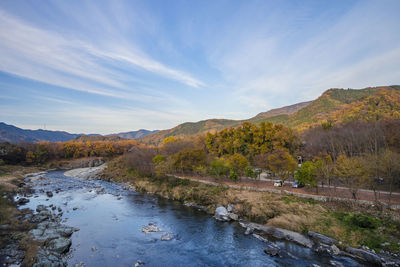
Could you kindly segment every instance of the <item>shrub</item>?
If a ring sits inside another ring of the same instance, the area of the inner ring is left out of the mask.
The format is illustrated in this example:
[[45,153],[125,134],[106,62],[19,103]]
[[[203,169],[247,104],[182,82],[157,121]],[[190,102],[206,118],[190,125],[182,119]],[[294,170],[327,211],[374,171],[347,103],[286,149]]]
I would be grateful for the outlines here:
[[229,178],[233,181],[237,181],[238,180],[238,176],[237,172],[236,172],[233,170],[231,170],[229,176]]
[[223,161],[219,160],[214,160],[216,161],[211,162],[209,171],[211,175],[218,178],[221,177],[226,176],[228,175],[230,170],[229,167],[226,166]]
[[352,214],[354,215],[349,215],[345,220],[358,227],[363,228],[371,229],[375,229],[380,226],[380,221],[374,217],[362,214]]

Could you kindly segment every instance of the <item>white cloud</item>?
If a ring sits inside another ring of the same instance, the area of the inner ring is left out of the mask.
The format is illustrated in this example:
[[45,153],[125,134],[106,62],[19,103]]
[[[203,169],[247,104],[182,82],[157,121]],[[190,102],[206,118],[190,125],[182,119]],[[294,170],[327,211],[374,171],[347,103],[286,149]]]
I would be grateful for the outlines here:
[[[394,25],[400,26],[398,14],[394,11],[398,5],[397,1],[381,3],[363,1],[349,10],[345,14],[335,17],[335,23],[327,22],[323,13],[319,18],[315,17],[312,27],[319,23],[320,29],[308,37],[292,35],[291,23],[275,32],[267,31],[271,23],[260,24],[257,28],[252,28],[249,33],[243,32],[235,28],[220,37],[223,43],[222,48],[212,51],[209,55],[214,66],[220,70],[225,80],[233,85],[233,96],[240,102],[259,110],[291,104],[295,101],[310,100],[317,97],[325,90],[333,87],[358,88],[370,86],[395,84],[400,82],[400,68],[398,64],[400,57],[400,36],[397,29]],[[231,32],[238,32],[236,38],[232,37]],[[272,25],[278,25],[279,18]],[[223,42],[227,36],[229,42]],[[296,19],[288,16],[287,20]]]
[[129,91],[133,89],[127,87],[124,82],[130,79],[130,74],[120,72],[111,68],[107,68],[105,64],[127,63],[130,68],[134,67],[148,71],[156,75],[171,79],[192,87],[203,86],[202,82],[183,72],[166,66],[158,61],[152,59],[133,47],[125,47],[120,44],[108,45],[114,49],[106,50],[98,44],[94,45],[77,39],[72,36],[65,36],[35,27],[0,10],[0,58],[0,70],[16,75],[59,86],[100,95],[127,98],[126,94],[121,96],[121,90]]

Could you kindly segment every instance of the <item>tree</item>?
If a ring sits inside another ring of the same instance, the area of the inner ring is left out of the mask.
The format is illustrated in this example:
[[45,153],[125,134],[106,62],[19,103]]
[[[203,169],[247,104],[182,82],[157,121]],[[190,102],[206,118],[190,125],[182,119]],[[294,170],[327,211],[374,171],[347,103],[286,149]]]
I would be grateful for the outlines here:
[[295,178],[301,183],[313,188],[315,187],[316,188],[316,192],[318,195],[318,181],[317,168],[315,163],[310,161],[305,161],[301,166],[295,173]]
[[142,175],[150,175],[154,173],[155,164],[151,161],[156,155],[156,150],[148,147],[142,146],[133,146],[129,151],[129,152],[124,155],[125,162],[128,168],[134,170],[137,174]]
[[235,181],[237,181],[239,176],[238,175],[236,171],[232,170],[230,170],[229,178],[233,181],[237,182]]
[[228,158],[227,160],[227,164],[231,170],[235,172],[239,177],[243,175],[246,168],[249,164],[248,160],[243,155],[236,153]]
[[267,158],[268,162],[268,167],[271,171],[279,176],[283,181],[287,180],[292,173],[293,173],[296,168],[297,164],[294,158],[290,155],[288,151],[283,149],[279,149],[269,154]]
[[152,160],[153,163],[158,164],[158,163],[166,161],[166,157],[162,155],[156,155]]
[[35,153],[34,151],[35,159],[36,163],[41,163],[39,164],[45,163],[48,159],[49,154],[47,149],[46,144],[39,144],[36,148]]
[[254,171],[252,167],[248,166],[245,169],[245,176],[252,179],[257,179],[258,175],[259,174],[255,171]]
[[318,182],[320,182],[323,184],[324,181],[327,181],[329,186],[331,185],[333,169],[333,164],[332,159],[330,155],[325,153],[326,154],[323,153],[313,159],[314,167],[315,165],[316,179],[316,184],[317,194],[318,192]]
[[200,166],[205,166],[206,164],[206,153],[201,149],[192,149],[188,148],[179,152],[174,155],[174,160],[173,167],[177,170],[184,172],[185,171],[193,172],[194,170]]
[[369,181],[368,176],[366,170],[365,163],[361,157],[348,157],[343,154],[338,157],[334,171],[336,175],[338,175],[349,189],[354,199],[357,199],[357,194],[359,187]]
[[208,151],[218,156],[240,154],[249,158],[252,158],[257,155],[270,152],[280,148],[282,149],[286,149],[292,152],[298,147],[298,137],[291,129],[279,124],[275,125],[271,123],[262,122],[259,126],[246,122],[236,128],[224,129],[214,134],[208,133],[205,139],[206,147]]
[[213,176],[217,178],[223,177],[228,175],[230,171],[229,167],[225,165],[225,163],[221,160],[217,159],[213,161],[212,161],[210,165],[209,173]]
[[32,151],[28,151],[26,154],[26,161],[28,164],[32,164],[35,163],[36,160],[35,155]]
[[390,193],[389,198],[389,203],[390,205],[391,201],[393,186],[395,183],[400,181],[400,157],[399,153],[393,152],[392,151],[387,149],[384,152],[380,157],[379,164],[382,176],[389,181],[389,189]]

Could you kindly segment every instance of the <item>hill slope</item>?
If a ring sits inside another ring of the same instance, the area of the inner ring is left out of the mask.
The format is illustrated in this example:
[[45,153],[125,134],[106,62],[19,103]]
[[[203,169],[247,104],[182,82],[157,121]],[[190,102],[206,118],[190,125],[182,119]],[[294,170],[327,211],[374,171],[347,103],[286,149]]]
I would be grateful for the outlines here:
[[309,101],[279,108],[270,110],[270,111],[260,113],[251,119],[245,120],[212,119],[195,122],[187,122],[179,125],[171,129],[166,130],[162,130],[154,134],[151,134],[139,140],[145,143],[155,145],[162,143],[163,139],[169,136],[176,136],[182,138],[195,135],[203,134],[208,132],[212,133],[229,127],[235,127],[240,125],[244,122],[258,123],[267,119],[271,117],[282,116],[286,116],[295,112],[311,104],[313,101]]
[[155,145],[160,144],[165,137],[172,136],[176,136],[182,138],[203,134],[207,132],[213,132],[230,127],[236,127],[245,122],[257,123],[264,122],[280,123],[293,128],[297,130],[302,131],[312,126],[321,124],[329,120],[335,122],[343,122],[351,120],[369,120],[387,118],[400,118],[400,86],[383,86],[379,87],[371,87],[363,89],[330,89],[324,92],[320,97],[315,100],[301,103],[260,113],[254,117],[247,120],[237,120],[213,119],[196,122],[190,122],[181,124],[171,129],[163,130],[140,139],[142,142]]
[[[329,120],[336,122],[343,122],[351,120],[371,120],[373,116],[375,119],[390,118],[397,118],[396,111],[400,112],[398,98],[400,94],[400,88],[396,86],[383,86],[381,87],[373,87],[362,89],[330,89],[326,91],[309,105],[290,115],[282,116],[283,115],[267,118],[263,121],[269,121],[275,123],[280,123],[298,130],[302,131],[312,126],[321,124]],[[377,113],[380,116],[376,117]]]
[[127,139],[136,139],[141,138],[150,134],[153,134],[159,131],[160,130],[148,131],[150,130],[140,129],[141,130],[126,132],[119,133],[115,134],[111,134],[107,136],[116,136]]
[[46,141],[57,142],[61,141],[62,142],[71,140],[81,135],[77,134],[72,134],[62,131],[53,131],[38,129],[40,130],[27,130],[23,129],[10,125],[0,122],[0,142],[8,142],[12,143],[21,142],[31,142]]

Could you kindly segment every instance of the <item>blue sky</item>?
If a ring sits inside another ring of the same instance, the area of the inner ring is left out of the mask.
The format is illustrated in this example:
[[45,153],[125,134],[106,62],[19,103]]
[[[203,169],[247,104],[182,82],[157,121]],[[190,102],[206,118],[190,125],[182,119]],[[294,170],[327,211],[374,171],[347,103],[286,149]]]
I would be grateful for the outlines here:
[[36,1],[2,0],[0,4],[0,120],[23,128],[61,130],[77,133],[109,133],[142,129],[167,129],[184,122],[215,118],[245,119],[270,109],[316,98],[328,88],[361,88],[369,86],[400,84],[400,1],[377,0],[309,1],[174,1],[170,0],[128,1]]

